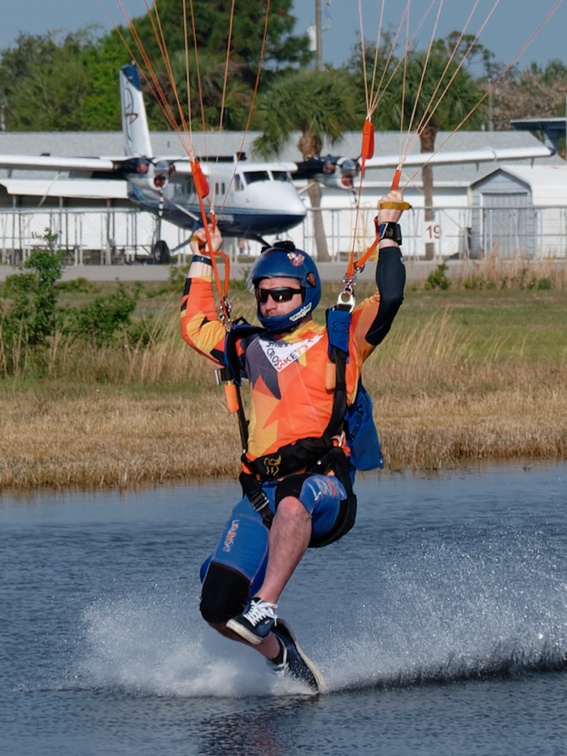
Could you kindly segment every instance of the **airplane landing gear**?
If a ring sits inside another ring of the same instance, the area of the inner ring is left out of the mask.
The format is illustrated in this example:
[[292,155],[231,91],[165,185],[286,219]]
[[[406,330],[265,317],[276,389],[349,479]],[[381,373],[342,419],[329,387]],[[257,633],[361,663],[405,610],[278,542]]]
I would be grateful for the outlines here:
[[159,240],[154,243],[152,250],[152,262],[155,264],[167,265],[170,264],[171,257],[169,248],[167,244],[164,240]]

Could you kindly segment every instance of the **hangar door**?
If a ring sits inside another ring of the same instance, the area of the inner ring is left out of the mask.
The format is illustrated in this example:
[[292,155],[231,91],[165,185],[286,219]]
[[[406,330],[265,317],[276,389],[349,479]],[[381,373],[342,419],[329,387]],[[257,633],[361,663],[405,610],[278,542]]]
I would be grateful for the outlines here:
[[509,258],[519,254],[526,257],[533,257],[535,250],[535,212],[530,200],[530,194],[525,192],[488,193],[482,192],[482,209],[483,247],[485,251],[494,250],[499,257]]

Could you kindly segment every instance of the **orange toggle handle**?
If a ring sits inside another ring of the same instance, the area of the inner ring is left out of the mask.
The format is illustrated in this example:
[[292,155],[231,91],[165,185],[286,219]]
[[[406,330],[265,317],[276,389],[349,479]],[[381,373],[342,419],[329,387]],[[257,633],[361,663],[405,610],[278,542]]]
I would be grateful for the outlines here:
[[196,191],[199,197],[203,199],[209,195],[209,186],[207,180],[202,171],[200,164],[198,160],[193,160],[191,163],[191,169]]
[[391,191],[393,191],[398,190],[401,177],[402,174],[401,167],[398,167],[395,172],[394,175],[391,185]]
[[374,137],[375,135],[374,127],[372,123],[369,119],[366,119],[363,128],[363,137],[362,142],[361,157],[363,161],[373,157],[374,153],[375,141]]

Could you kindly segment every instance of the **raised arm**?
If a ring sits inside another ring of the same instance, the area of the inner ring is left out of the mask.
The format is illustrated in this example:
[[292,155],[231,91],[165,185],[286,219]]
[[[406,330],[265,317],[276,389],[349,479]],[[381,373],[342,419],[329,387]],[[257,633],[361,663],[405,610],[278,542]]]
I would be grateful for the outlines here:
[[[180,322],[183,339],[194,349],[219,365],[223,364],[224,341],[226,332],[224,327],[219,320],[212,285],[212,266],[209,253],[206,247],[206,234],[204,229],[199,229],[192,236],[190,245],[193,256],[187,277],[181,303]],[[217,227],[209,226],[209,232],[214,251],[218,251],[222,244],[222,237]]]
[[380,210],[375,220],[377,232],[380,236],[378,259],[375,276],[380,302],[377,314],[366,334],[365,338],[371,345],[376,346],[385,338],[402,303],[406,277],[405,268],[400,247],[401,241],[401,233],[397,225],[406,206],[403,200],[403,195],[400,190],[390,192],[381,199],[378,206]]

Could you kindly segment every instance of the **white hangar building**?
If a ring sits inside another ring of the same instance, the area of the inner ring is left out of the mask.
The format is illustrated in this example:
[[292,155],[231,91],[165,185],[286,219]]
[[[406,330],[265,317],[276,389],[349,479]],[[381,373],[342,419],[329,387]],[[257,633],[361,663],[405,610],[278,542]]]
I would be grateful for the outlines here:
[[472,183],[470,189],[471,224],[470,251],[472,257],[480,259],[488,250],[496,250],[499,257],[508,258],[520,253],[529,258],[565,258],[567,254],[567,165],[535,165],[502,167],[492,170],[488,174]]
[[[528,256],[565,256],[565,233],[567,166],[558,156],[505,162],[443,164],[433,168],[435,221],[426,225],[420,169],[405,169],[401,184],[413,209],[405,214],[403,222],[405,256],[423,258],[425,242],[434,240],[438,257],[482,255],[496,244],[503,254],[519,253]],[[0,255],[4,262],[11,262],[42,242],[46,228],[59,235],[59,246],[66,248],[77,262],[111,262],[138,255],[149,255],[155,238],[155,218],[134,208],[127,198],[126,181],[71,177],[67,174],[0,169]],[[378,199],[388,191],[393,175],[393,168],[367,168],[360,194],[356,182],[354,191],[323,187],[322,209],[330,253],[337,259],[353,247],[362,248],[371,242],[374,232],[373,221]],[[71,156],[122,156],[122,132],[4,132],[0,134],[0,154]],[[542,144],[528,132],[460,132],[454,134],[438,133],[437,143],[440,154],[485,149],[525,149]],[[220,134],[194,133],[194,148],[202,160],[244,151],[254,160],[253,141],[260,133],[227,132]],[[375,156],[400,156],[408,139],[397,132],[376,133]],[[315,253],[311,215],[301,182],[296,183],[309,209],[305,222],[287,234],[299,247]],[[182,149],[175,133],[153,132],[151,138],[154,151],[158,157],[179,157]],[[361,133],[349,132],[338,143],[325,145],[323,153],[356,158],[360,154]],[[188,233],[164,222],[161,235],[172,249],[183,242]],[[296,133],[276,158],[281,161],[299,161]],[[419,152],[419,144],[414,138],[411,152]]]

